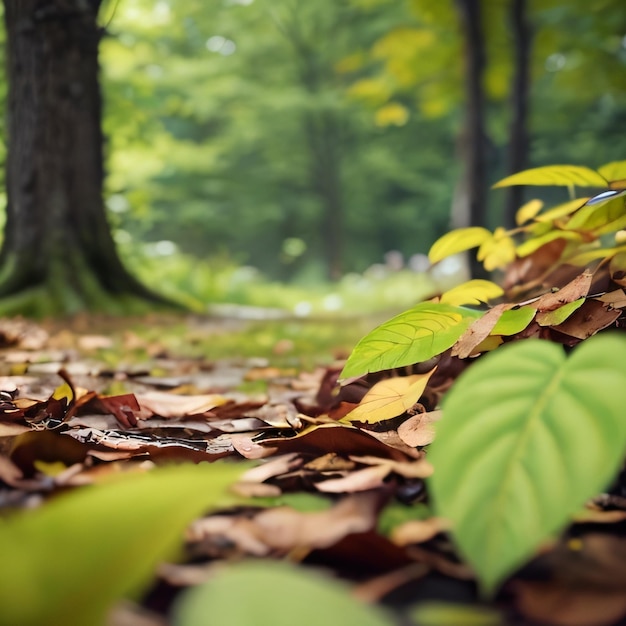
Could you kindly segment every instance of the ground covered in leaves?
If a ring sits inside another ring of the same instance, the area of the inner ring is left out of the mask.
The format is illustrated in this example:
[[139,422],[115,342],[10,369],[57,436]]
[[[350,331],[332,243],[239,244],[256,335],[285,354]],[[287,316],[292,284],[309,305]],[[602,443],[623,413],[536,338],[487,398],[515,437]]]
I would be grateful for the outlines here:
[[[158,568],[148,591],[135,605],[125,606],[111,616],[111,624],[168,624],[171,603],[182,588],[205,581],[219,564],[245,558],[286,560],[348,581],[359,600],[391,606],[402,624],[403,609],[423,602],[463,603],[467,611],[439,624],[581,625],[618,624],[626,613],[626,480],[617,482],[611,491],[598,497],[559,542],[553,544],[508,581],[490,605],[480,599],[472,571],[457,557],[443,520],[431,515],[424,479],[433,473],[424,448],[433,440],[439,399],[459,373],[460,361],[444,354],[424,396],[400,418],[359,424],[342,420],[386,373],[360,378],[338,389],[337,380],[351,346],[375,321],[332,323],[333,333],[324,336],[324,323],[288,321],[251,325],[242,321],[189,318],[182,320],[152,319],[130,322],[82,319],[66,324],[37,325],[19,320],[0,321],[0,507],[5,517],[25,508],[35,508],[62,493],[105,480],[113,474],[144,472],[162,464],[212,462],[225,459],[250,463],[234,487],[232,504],[197,519],[186,529],[184,557]],[[433,367],[427,363],[403,373],[410,382]],[[302,343],[310,340],[314,348],[302,351]]]

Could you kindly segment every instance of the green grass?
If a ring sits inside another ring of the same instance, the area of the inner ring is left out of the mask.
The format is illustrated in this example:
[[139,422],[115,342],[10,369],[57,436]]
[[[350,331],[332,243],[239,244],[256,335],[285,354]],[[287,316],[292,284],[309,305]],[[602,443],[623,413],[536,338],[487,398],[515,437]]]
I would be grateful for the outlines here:
[[374,271],[361,274],[348,274],[335,283],[288,284],[269,280],[252,267],[238,266],[223,259],[199,259],[178,253],[157,257],[143,255],[135,249],[134,254],[125,256],[125,260],[131,270],[148,286],[187,305],[196,312],[205,312],[215,303],[229,303],[239,305],[277,309],[302,317],[326,315],[330,316],[364,314],[405,309],[432,294],[437,286],[427,274],[419,274],[406,270],[396,272]]

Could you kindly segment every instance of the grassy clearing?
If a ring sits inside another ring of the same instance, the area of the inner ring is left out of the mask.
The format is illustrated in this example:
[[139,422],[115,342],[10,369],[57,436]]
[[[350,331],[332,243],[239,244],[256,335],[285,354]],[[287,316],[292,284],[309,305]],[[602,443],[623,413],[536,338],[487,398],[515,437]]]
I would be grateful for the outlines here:
[[360,315],[389,310],[402,310],[427,297],[436,290],[436,283],[427,273],[419,274],[408,270],[390,271],[383,266],[375,266],[363,274],[348,274],[336,283],[317,282],[289,284],[268,280],[254,268],[246,266],[238,266],[222,259],[199,259],[178,253],[158,257],[146,255],[136,251],[125,258],[129,268],[149,287],[185,304],[198,313],[207,312],[213,303],[224,303],[278,309],[300,317],[323,315]]

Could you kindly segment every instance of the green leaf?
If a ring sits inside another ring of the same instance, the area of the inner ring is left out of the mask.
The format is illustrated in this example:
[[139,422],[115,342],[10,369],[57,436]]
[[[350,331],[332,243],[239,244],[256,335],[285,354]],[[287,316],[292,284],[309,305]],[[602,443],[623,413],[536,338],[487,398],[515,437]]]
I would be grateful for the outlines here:
[[487,229],[480,227],[468,227],[470,228],[457,229],[449,232],[444,235],[433,244],[429,252],[428,256],[431,263],[436,263],[450,256],[479,246],[492,237],[492,233]]
[[104,623],[104,616],[114,601],[146,584],[160,561],[172,555],[172,550],[182,543],[182,532],[187,524],[222,497],[224,491],[242,471],[241,465],[220,464],[190,465],[154,470],[144,474],[127,475],[100,486],[86,487],[44,505],[39,509],[17,515],[0,525],[0,550],[3,566],[0,570],[0,624],[10,626],[66,625],[92,626]]
[[503,579],[530,558],[542,542],[562,529],[587,499],[606,487],[621,465],[626,447],[626,424],[623,407],[623,390],[626,386],[626,337],[614,334],[604,334],[585,341],[567,360],[562,347],[546,341],[530,340],[509,344],[484,357],[461,375],[444,400],[444,415],[428,455],[436,470],[430,481],[436,514],[452,520],[454,537],[462,553],[476,571],[483,591],[491,593]]
[[389,536],[393,529],[407,522],[418,520],[425,520],[433,516],[429,506],[424,503],[417,503],[410,505],[398,502],[397,500],[392,500],[381,512],[378,517],[377,528],[378,532],[383,535]]
[[503,179],[493,185],[493,188],[498,188],[517,185],[562,186],[595,187],[607,187],[607,181],[601,174],[587,167],[571,165],[556,165],[530,169],[514,174]]
[[417,626],[504,626],[503,617],[493,609],[481,606],[434,602],[425,602],[409,609],[409,615],[413,624]]
[[392,626],[394,622],[381,608],[363,604],[351,597],[349,587],[342,582],[285,562],[267,561],[257,561],[238,564],[224,569],[211,580],[184,593],[174,608],[173,626],[205,626],[210,623],[231,626],[291,626],[314,626],[342,623],[363,626]]
[[519,333],[528,326],[535,316],[536,310],[529,306],[524,306],[517,309],[511,309],[504,311],[489,334],[492,335],[497,335],[510,336]]
[[428,360],[450,348],[476,318],[480,317],[483,313],[442,303],[424,302],[375,328],[358,343],[347,361],[341,374],[342,378],[358,376],[368,373],[410,365]]
[[585,296],[580,298],[551,311],[541,312],[537,313],[536,321],[541,326],[555,326],[562,323],[579,308],[580,308],[586,300]]

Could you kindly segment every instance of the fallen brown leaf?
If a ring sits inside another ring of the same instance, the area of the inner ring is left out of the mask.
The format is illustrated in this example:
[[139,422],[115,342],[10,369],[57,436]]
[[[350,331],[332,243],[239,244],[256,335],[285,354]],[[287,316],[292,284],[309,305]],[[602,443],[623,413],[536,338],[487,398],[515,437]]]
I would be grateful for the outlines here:
[[573,587],[553,582],[514,581],[511,587],[514,593],[518,610],[529,618],[551,626],[610,626],[626,615],[626,594],[622,592],[615,592]]
[[472,323],[455,344],[452,349],[451,355],[461,358],[467,358],[482,341],[486,339],[504,312],[512,308],[514,304],[503,303],[494,306],[486,312],[483,316]]
[[211,539],[226,538],[238,547],[242,552],[259,556],[275,553],[285,554],[293,550],[323,548],[329,547],[347,535],[371,529],[375,523],[375,515],[379,505],[379,496],[373,493],[364,493],[345,497],[327,511],[307,513],[298,512],[288,507],[278,507],[262,511],[250,519],[242,517],[222,516],[215,515],[196,521],[188,528],[187,539],[192,542],[206,542]]
[[397,431],[400,438],[408,445],[414,447],[419,447],[428,445],[435,439],[435,429],[434,424],[442,417],[442,410],[436,410],[425,413],[418,414],[406,420],[398,427]]
[[153,391],[134,395],[142,410],[150,415],[158,415],[162,417],[167,418],[201,414],[221,405],[225,404],[231,400],[219,394],[210,394],[190,396],[182,396],[164,392]]
[[443,518],[436,517],[432,517],[424,520],[412,520],[404,523],[394,528],[391,533],[390,537],[392,541],[398,545],[403,546],[425,542],[433,538],[441,532],[449,530],[449,522]]
[[586,270],[560,289],[554,292],[550,292],[545,294],[529,305],[541,312],[551,311],[587,295],[590,287],[592,283],[593,275],[589,270]]

